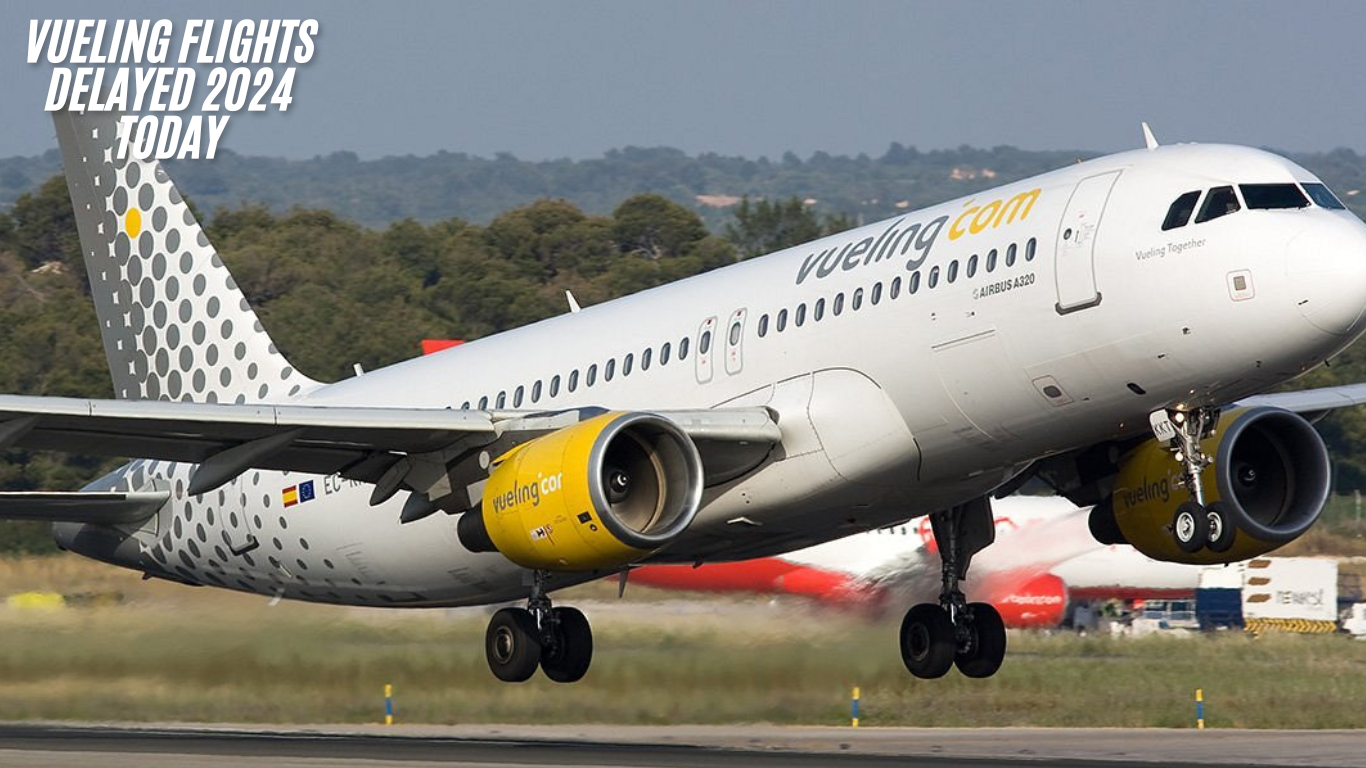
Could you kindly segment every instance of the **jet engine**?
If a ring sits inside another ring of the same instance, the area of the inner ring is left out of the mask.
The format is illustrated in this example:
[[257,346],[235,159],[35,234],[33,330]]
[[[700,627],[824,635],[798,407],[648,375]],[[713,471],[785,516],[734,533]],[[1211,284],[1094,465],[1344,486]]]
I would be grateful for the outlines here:
[[1262,555],[1299,537],[1316,521],[1327,500],[1330,488],[1330,464],[1322,438],[1305,419],[1294,413],[1265,406],[1224,412],[1213,435],[1202,442],[1202,449],[1213,461],[1200,473],[1206,510],[1217,510],[1232,531],[1194,552],[1183,551],[1172,534],[1179,506],[1190,501],[1190,494],[1181,484],[1181,466],[1165,446],[1152,438],[1122,456],[1111,496],[1091,511],[1091,532],[1102,544],[1128,543],[1149,557],[1162,561],[1201,564],[1224,564]]
[[517,446],[495,460],[478,509],[463,514],[456,528],[462,544],[472,551],[498,551],[518,565],[539,570],[588,571],[613,568],[637,561],[667,544],[687,528],[699,510],[703,476],[700,457],[690,438],[673,422],[653,414],[610,412],[555,431]]

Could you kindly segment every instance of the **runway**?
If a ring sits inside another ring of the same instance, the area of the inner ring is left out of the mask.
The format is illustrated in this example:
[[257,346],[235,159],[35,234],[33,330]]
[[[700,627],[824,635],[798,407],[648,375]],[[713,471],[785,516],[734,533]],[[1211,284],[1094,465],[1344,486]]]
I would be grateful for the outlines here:
[[910,765],[1000,767],[1065,765],[1077,768],[1149,765],[1188,766],[1219,764],[1366,766],[1366,735],[1351,731],[1207,731],[1148,729],[1013,729],[799,728],[764,726],[633,726],[450,726],[253,728],[249,727],[0,724],[0,766],[34,768],[69,766],[112,768],[223,768],[245,764],[275,768],[298,768],[337,765],[359,768],[422,768],[426,766],[629,766],[669,768],[718,765],[763,768],[813,768],[818,765],[875,768]]

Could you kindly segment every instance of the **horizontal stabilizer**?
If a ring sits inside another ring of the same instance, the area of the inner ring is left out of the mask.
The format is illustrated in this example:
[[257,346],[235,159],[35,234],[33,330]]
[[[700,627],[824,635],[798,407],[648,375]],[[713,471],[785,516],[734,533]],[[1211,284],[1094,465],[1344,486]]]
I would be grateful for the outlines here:
[[27,520],[103,524],[137,524],[150,518],[169,498],[169,492],[0,492],[0,520]]

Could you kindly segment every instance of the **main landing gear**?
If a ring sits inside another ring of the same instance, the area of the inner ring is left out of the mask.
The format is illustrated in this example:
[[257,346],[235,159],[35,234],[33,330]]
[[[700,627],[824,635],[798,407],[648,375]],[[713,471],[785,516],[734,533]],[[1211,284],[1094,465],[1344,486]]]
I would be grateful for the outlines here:
[[1165,442],[1182,468],[1181,486],[1189,492],[1190,499],[1178,505],[1171,524],[1173,538],[1178,548],[1187,553],[1194,553],[1206,547],[1215,552],[1226,552],[1233,544],[1235,531],[1222,504],[1217,502],[1206,505],[1200,474],[1212,461],[1201,448],[1201,441],[1213,435],[1220,415],[1219,408],[1201,407],[1189,411],[1169,410],[1155,412],[1149,417],[1156,438]]
[[534,581],[527,608],[502,608],[494,614],[487,629],[485,646],[487,660],[493,675],[506,682],[522,682],[528,680],[539,667],[550,680],[562,683],[576,682],[584,676],[591,663],[593,648],[591,627],[581,611],[568,607],[554,608],[545,593],[545,573],[539,571],[534,573]]
[[913,606],[904,616],[900,633],[900,649],[903,662],[912,675],[925,679],[940,678],[954,665],[968,678],[985,678],[994,675],[1001,665],[1006,650],[1006,636],[1003,621],[994,607],[986,603],[968,603],[958,584],[966,577],[972,556],[994,540],[994,523],[988,499],[982,498],[965,505],[931,515],[931,521],[942,564],[942,588],[938,604],[925,603]]

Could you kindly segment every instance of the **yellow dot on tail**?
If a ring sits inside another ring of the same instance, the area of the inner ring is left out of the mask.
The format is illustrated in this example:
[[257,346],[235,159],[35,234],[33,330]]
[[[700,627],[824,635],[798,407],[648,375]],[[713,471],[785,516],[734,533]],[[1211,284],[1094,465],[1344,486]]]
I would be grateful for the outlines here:
[[125,222],[125,228],[130,238],[137,238],[141,230],[141,215],[139,209],[130,209],[126,215]]

